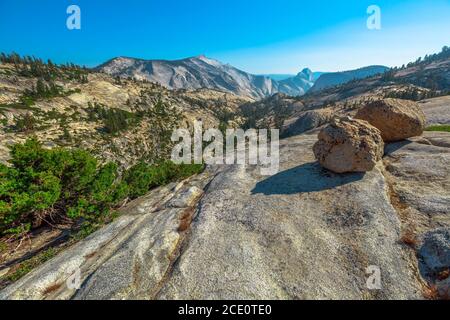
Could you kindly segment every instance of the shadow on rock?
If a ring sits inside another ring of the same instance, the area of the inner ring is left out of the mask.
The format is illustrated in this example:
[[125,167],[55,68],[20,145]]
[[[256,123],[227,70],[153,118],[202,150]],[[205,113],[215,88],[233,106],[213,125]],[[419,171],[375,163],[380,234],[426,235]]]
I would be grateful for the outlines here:
[[252,194],[259,194],[259,193],[267,195],[284,194],[293,194],[305,192],[316,192],[330,189],[360,180],[364,177],[365,173],[335,174],[321,167],[318,162],[311,162],[286,170],[257,183],[252,192]]
[[387,156],[402,148],[403,147],[412,143],[412,141],[408,140],[401,140],[401,141],[390,143],[385,145],[384,156]]

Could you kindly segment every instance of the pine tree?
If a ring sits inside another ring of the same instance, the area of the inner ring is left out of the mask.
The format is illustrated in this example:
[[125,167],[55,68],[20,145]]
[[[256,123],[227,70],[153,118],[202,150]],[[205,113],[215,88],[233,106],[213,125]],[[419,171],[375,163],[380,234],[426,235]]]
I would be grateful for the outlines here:
[[36,95],[39,96],[45,96],[47,92],[47,88],[42,79],[38,79],[36,86]]

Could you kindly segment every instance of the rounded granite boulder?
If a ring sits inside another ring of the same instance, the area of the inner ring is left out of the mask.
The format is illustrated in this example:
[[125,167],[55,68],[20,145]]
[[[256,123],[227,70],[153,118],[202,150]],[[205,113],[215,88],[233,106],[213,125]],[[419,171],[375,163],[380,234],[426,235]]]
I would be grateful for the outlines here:
[[380,130],[382,138],[386,142],[392,142],[406,139],[410,137],[419,136],[423,133],[426,121],[424,113],[418,104],[413,101],[398,99],[389,99],[391,98],[371,102],[360,109],[358,111],[355,118],[367,121],[372,125]]
[[317,141],[313,148],[314,154],[316,158],[322,166],[336,173],[355,172],[362,172],[371,171],[382,157],[384,153],[384,143],[381,137],[379,130],[365,121],[348,118],[334,119],[331,124],[322,129],[318,135],[319,141]]

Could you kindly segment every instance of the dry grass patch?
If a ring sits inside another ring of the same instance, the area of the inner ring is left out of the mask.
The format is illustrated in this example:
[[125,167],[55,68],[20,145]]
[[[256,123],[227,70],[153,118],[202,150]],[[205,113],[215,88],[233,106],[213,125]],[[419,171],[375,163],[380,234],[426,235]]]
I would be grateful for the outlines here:
[[53,284],[48,287],[43,291],[43,295],[47,295],[53,292],[54,292],[59,289],[62,285],[62,283],[56,283],[54,284]]
[[192,218],[195,210],[196,209],[191,207],[185,210],[180,218],[180,222],[177,231],[179,232],[183,232],[187,230],[190,226],[192,221]]

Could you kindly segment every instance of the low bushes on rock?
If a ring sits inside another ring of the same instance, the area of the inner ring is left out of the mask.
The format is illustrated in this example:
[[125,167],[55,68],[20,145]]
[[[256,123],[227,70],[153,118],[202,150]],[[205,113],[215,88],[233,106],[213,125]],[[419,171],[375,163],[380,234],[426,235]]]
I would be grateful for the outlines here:
[[170,161],[165,161],[155,165],[150,165],[142,162],[130,168],[124,175],[124,182],[127,184],[130,197],[138,197],[144,195],[148,190],[157,186],[163,185],[176,179],[182,179],[203,171],[203,165],[187,165],[185,164],[177,165]]
[[44,149],[35,138],[27,140],[24,144],[16,144],[11,149],[11,167],[0,165],[0,233],[20,233],[39,226],[44,222],[51,223],[66,217],[73,218],[90,218],[92,214],[97,217],[107,212],[110,206],[118,199],[114,199],[115,182],[117,175],[117,165],[110,163],[102,166],[98,164],[96,159],[85,151],[76,149],[71,150],[62,148]]
[[21,144],[17,144],[11,147],[11,166],[0,165],[0,235],[9,234],[22,234],[45,223],[51,224],[63,220],[82,221],[86,223],[98,224],[109,220],[111,210],[127,197],[132,198],[145,194],[152,188],[177,179],[185,178],[202,170],[204,166],[198,165],[176,165],[168,161],[155,165],[141,163],[124,172],[122,180],[119,174],[117,165],[113,163],[99,164],[97,160],[87,152],[79,149],[56,148],[52,149],[44,149],[36,139],[32,138]]

